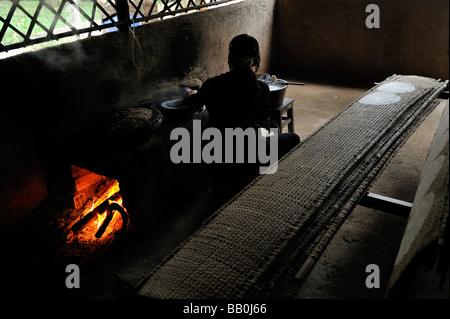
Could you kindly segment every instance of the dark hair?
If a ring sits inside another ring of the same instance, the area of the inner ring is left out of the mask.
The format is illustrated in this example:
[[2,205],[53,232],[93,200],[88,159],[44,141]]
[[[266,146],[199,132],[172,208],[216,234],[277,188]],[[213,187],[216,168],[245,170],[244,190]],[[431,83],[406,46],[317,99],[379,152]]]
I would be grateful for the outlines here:
[[259,69],[260,61],[259,45],[257,40],[253,37],[247,34],[242,34],[233,38],[230,43],[229,46],[228,62],[229,66],[239,69],[250,69],[254,66],[256,71]]

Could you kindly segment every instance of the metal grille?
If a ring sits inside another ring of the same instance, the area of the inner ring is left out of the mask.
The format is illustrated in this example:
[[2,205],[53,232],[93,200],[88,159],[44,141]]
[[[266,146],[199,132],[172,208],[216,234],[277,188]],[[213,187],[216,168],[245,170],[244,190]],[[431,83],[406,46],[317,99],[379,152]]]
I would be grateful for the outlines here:
[[92,36],[94,32],[98,33],[138,26],[151,20],[177,15],[185,12],[202,10],[207,7],[233,1],[231,0],[27,0],[23,1],[17,0],[0,0],[0,52],[2,52],[72,36]]
[[[345,219],[378,176],[391,158],[425,117],[435,106],[434,100],[447,84],[427,78],[412,76],[392,76],[351,104],[305,140],[296,148],[280,160],[277,172],[271,175],[262,175],[220,209],[198,230],[152,271],[148,279],[138,291],[141,296],[156,298],[238,298],[285,297],[288,293],[293,293]],[[381,86],[386,84],[412,87],[414,91],[386,95]],[[399,99],[381,103],[376,101],[380,95]],[[366,104],[368,100],[378,103]]]

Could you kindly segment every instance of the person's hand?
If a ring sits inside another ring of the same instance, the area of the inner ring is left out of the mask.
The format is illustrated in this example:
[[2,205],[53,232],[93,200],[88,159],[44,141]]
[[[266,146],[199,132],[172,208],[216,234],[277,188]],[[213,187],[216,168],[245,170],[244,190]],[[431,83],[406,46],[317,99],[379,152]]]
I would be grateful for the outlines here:
[[186,88],[186,97],[188,97],[192,95],[192,94],[196,94],[197,92],[197,90],[193,90],[189,88]]
[[184,97],[181,99],[184,101],[189,98],[189,96],[193,95],[193,94],[197,93],[197,90],[193,90],[187,87],[185,88],[184,89],[184,95],[183,93]]

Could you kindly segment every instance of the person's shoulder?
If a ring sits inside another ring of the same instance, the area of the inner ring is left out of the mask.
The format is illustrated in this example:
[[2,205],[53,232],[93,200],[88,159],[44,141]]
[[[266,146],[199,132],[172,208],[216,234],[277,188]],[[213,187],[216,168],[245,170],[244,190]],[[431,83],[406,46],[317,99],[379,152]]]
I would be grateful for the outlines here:
[[220,86],[224,85],[230,81],[231,81],[231,79],[229,75],[229,73],[224,73],[210,78],[208,79],[203,83],[202,87],[211,87]]
[[210,83],[218,81],[221,78],[222,74],[220,75],[213,76],[209,78],[204,81],[204,85],[206,83]]
[[211,78],[210,79],[210,80],[220,82],[227,81],[231,80],[231,73],[229,72],[225,72],[227,73],[223,73]]

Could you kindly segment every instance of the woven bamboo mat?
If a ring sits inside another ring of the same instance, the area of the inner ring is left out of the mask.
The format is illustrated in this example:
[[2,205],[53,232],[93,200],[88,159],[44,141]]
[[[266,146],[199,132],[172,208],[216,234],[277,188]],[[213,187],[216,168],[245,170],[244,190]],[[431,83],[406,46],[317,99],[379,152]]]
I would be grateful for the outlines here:
[[260,176],[222,207],[182,244],[153,270],[138,292],[140,297],[161,298],[247,298],[276,296],[277,292],[286,288],[295,289],[297,283],[302,281],[329,241],[364,193],[375,180],[389,160],[426,116],[435,107],[434,98],[445,88],[446,83],[425,77],[393,75],[367,92],[336,115],[279,161],[278,169],[275,174]]

